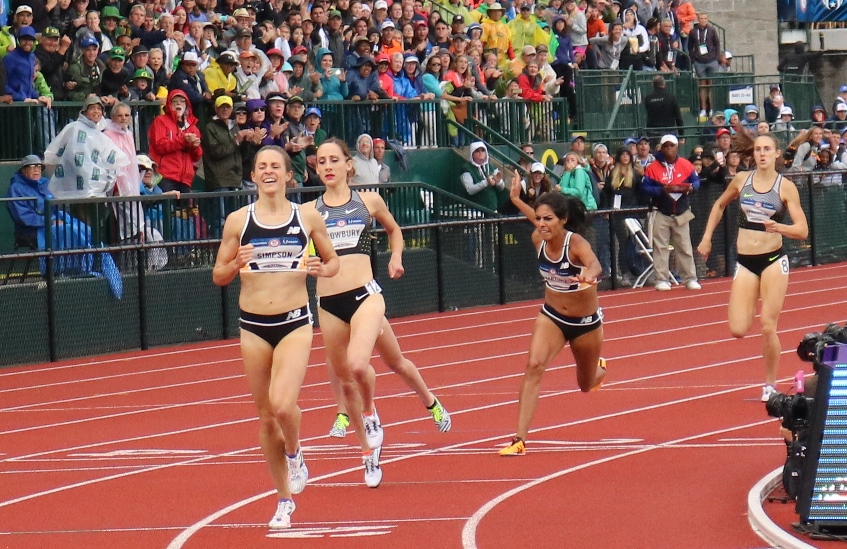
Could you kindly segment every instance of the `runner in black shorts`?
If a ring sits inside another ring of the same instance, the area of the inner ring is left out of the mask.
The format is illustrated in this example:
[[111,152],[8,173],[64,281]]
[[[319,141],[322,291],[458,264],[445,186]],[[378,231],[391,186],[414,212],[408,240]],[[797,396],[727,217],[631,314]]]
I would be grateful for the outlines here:
[[[260,444],[277,490],[278,501],[277,510],[268,527],[274,529],[289,528],[295,506],[291,496],[303,490],[309,476],[299,444],[301,413],[296,401],[305,375],[312,344],[312,327],[305,280],[308,274],[318,277],[331,277],[339,271],[339,263],[321,217],[312,209],[301,209],[285,197],[286,182],[292,177],[291,161],[287,153],[279,147],[263,147],[255,157],[252,178],[258,187],[258,201],[227,216],[213,274],[213,282],[219,286],[226,286],[240,274],[241,348],[246,377],[260,418]],[[322,258],[308,256],[310,238]]]
[[[781,352],[781,347],[777,332],[777,324],[787,290],[789,276],[789,260],[782,250],[783,236],[798,240],[808,238],[808,227],[796,186],[776,172],[775,163],[781,152],[776,138],[768,134],[755,138],[753,145],[753,154],[756,164],[755,171],[738,173],[713,206],[702,239],[697,249],[705,261],[711,252],[713,234],[727,206],[735,199],[739,199],[739,228],[737,240],[738,262],[730,294],[728,317],[730,331],[734,337],[741,338],[748,333],[755,317],[757,300],[762,300],[760,317],[763,341],[763,353],[766,377],[762,392],[761,400],[766,402],[775,391]],[[790,225],[782,223],[786,211],[794,222]]]
[[539,271],[545,281],[545,303],[535,322],[531,340],[528,361],[520,390],[517,434],[508,446],[499,451],[502,456],[524,456],[529,427],[538,402],[542,376],[547,367],[568,342],[575,360],[578,385],[584,393],[600,387],[606,375],[606,362],[600,356],[603,339],[602,317],[597,294],[597,278],[602,271],[599,261],[586,240],[575,231],[584,230],[587,224],[587,215],[583,203],[575,197],[568,197],[558,192],[546,192],[536,199],[534,210],[520,199],[520,174],[516,171],[510,191],[511,202],[537,227],[531,237],[538,252]]

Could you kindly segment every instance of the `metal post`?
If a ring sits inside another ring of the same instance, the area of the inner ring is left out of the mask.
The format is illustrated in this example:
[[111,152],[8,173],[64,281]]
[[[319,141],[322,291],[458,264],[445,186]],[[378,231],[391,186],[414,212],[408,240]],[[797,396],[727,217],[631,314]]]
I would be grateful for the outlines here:
[[616,262],[617,257],[615,244],[616,240],[612,225],[613,218],[615,214],[610,212],[607,222],[607,228],[609,236],[610,263],[611,287],[615,291],[618,287],[617,281],[618,273]]
[[499,304],[503,305],[507,303],[506,289],[505,260],[505,242],[504,225],[502,221],[499,221],[495,227],[496,227],[498,234],[497,242],[498,250],[498,256],[497,260],[498,270],[499,300]]
[[815,226],[815,209],[813,189],[813,179],[812,175],[808,175],[809,212],[809,217],[808,221],[809,227],[811,262],[812,266],[816,266],[818,264],[817,251],[817,236]]
[[144,248],[140,246],[136,248],[138,296],[138,310],[139,332],[140,348],[146,351],[149,347],[147,325],[146,284],[146,254]]
[[438,299],[438,312],[445,312],[444,270],[442,248],[441,225],[435,226],[435,240],[436,262],[437,287]]

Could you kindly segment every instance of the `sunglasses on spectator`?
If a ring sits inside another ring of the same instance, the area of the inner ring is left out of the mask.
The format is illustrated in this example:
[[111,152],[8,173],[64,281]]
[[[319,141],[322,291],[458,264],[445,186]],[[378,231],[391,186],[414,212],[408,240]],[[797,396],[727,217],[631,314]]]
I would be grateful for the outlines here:
[[265,112],[267,108],[263,107],[258,107],[260,108],[251,109],[250,113],[251,112]]

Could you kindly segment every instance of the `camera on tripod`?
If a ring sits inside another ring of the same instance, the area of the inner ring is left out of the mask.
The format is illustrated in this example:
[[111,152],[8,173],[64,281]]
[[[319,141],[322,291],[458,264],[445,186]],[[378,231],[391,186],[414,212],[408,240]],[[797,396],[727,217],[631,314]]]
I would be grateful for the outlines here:
[[828,323],[823,332],[815,332],[806,334],[798,346],[797,353],[801,360],[812,363],[815,371],[817,372],[821,364],[821,360],[824,349],[829,345],[840,344],[847,344],[847,326],[842,327],[834,323]]
[[774,393],[766,403],[766,409],[768,414],[773,417],[782,419],[782,426],[793,433],[798,433],[798,432],[809,428],[811,422],[810,407],[810,399],[801,393],[797,393],[790,396],[782,393]]

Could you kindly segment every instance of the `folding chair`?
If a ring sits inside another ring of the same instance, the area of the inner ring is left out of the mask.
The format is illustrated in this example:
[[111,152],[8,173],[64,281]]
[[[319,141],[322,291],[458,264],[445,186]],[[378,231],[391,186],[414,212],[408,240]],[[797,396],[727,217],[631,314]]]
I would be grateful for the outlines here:
[[633,284],[633,288],[639,288],[644,286],[647,280],[654,273],[654,268],[652,254],[652,245],[648,236],[644,231],[641,223],[638,219],[632,218],[625,218],[625,225],[633,240],[638,254],[644,261],[647,266],[637,277]]

